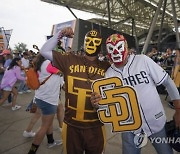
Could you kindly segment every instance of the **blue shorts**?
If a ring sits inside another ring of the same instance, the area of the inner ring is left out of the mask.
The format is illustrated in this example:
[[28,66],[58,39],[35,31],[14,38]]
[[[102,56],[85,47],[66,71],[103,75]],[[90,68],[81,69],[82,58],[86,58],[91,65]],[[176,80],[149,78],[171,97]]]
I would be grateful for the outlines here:
[[36,102],[38,108],[42,110],[41,111],[43,115],[47,115],[56,114],[57,110],[57,106],[55,105],[50,104],[42,100],[35,98],[35,102]]

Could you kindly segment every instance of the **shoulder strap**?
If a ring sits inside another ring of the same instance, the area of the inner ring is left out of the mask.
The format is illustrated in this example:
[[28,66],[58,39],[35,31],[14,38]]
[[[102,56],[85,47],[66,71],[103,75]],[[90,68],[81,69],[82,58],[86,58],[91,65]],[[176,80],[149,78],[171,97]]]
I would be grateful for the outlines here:
[[45,80],[40,83],[40,85],[42,85],[54,74],[52,74],[48,76]]

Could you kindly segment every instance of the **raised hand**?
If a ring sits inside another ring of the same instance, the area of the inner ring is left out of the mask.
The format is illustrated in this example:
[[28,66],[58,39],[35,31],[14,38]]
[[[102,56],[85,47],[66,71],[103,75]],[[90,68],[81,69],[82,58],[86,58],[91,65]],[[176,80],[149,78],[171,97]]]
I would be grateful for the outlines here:
[[37,45],[33,45],[33,48],[39,51],[39,49]]
[[73,37],[74,33],[71,27],[66,27],[64,28],[60,31],[59,36],[58,38],[61,39],[62,37],[66,37],[71,38]]

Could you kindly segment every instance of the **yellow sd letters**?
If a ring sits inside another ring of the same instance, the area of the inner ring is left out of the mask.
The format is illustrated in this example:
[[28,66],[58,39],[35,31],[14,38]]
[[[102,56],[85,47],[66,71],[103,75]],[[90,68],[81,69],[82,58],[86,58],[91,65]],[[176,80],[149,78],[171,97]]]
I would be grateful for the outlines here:
[[123,85],[122,81],[120,78],[116,77],[111,77],[113,78],[105,78],[97,80],[93,82],[92,87],[93,91],[96,92],[102,96],[102,100],[99,103],[100,107],[97,111],[99,116],[99,119],[104,123],[108,123],[112,125],[112,132],[116,132],[129,131],[137,130],[141,126],[142,122],[138,103],[136,92],[133,88],[133,87],[127,85]]

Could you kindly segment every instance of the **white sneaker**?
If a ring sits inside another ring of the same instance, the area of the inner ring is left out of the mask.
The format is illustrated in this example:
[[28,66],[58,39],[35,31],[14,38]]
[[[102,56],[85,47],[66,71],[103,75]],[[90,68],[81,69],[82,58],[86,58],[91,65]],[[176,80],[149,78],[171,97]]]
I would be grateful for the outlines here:
[[13,111],[17,110],[21,108],[21,106],[15,105],[16,106],[12,107],[12,111]]
[[31,90],[27,90],[24,92],[28,93],[31,93]]
[[33,137],[37,134],[36,133],[31,131],[31,132],[24,131],[23,134],[23,136],[28,138],[29,137]]
[[21,91],[19,91],[18,94],[23,94],[23,92]]
[[62,140],[56,140],[52,143],[48,143],[47,145],[47,148],[51,148],[55,146],[60,145],[62,144]]

